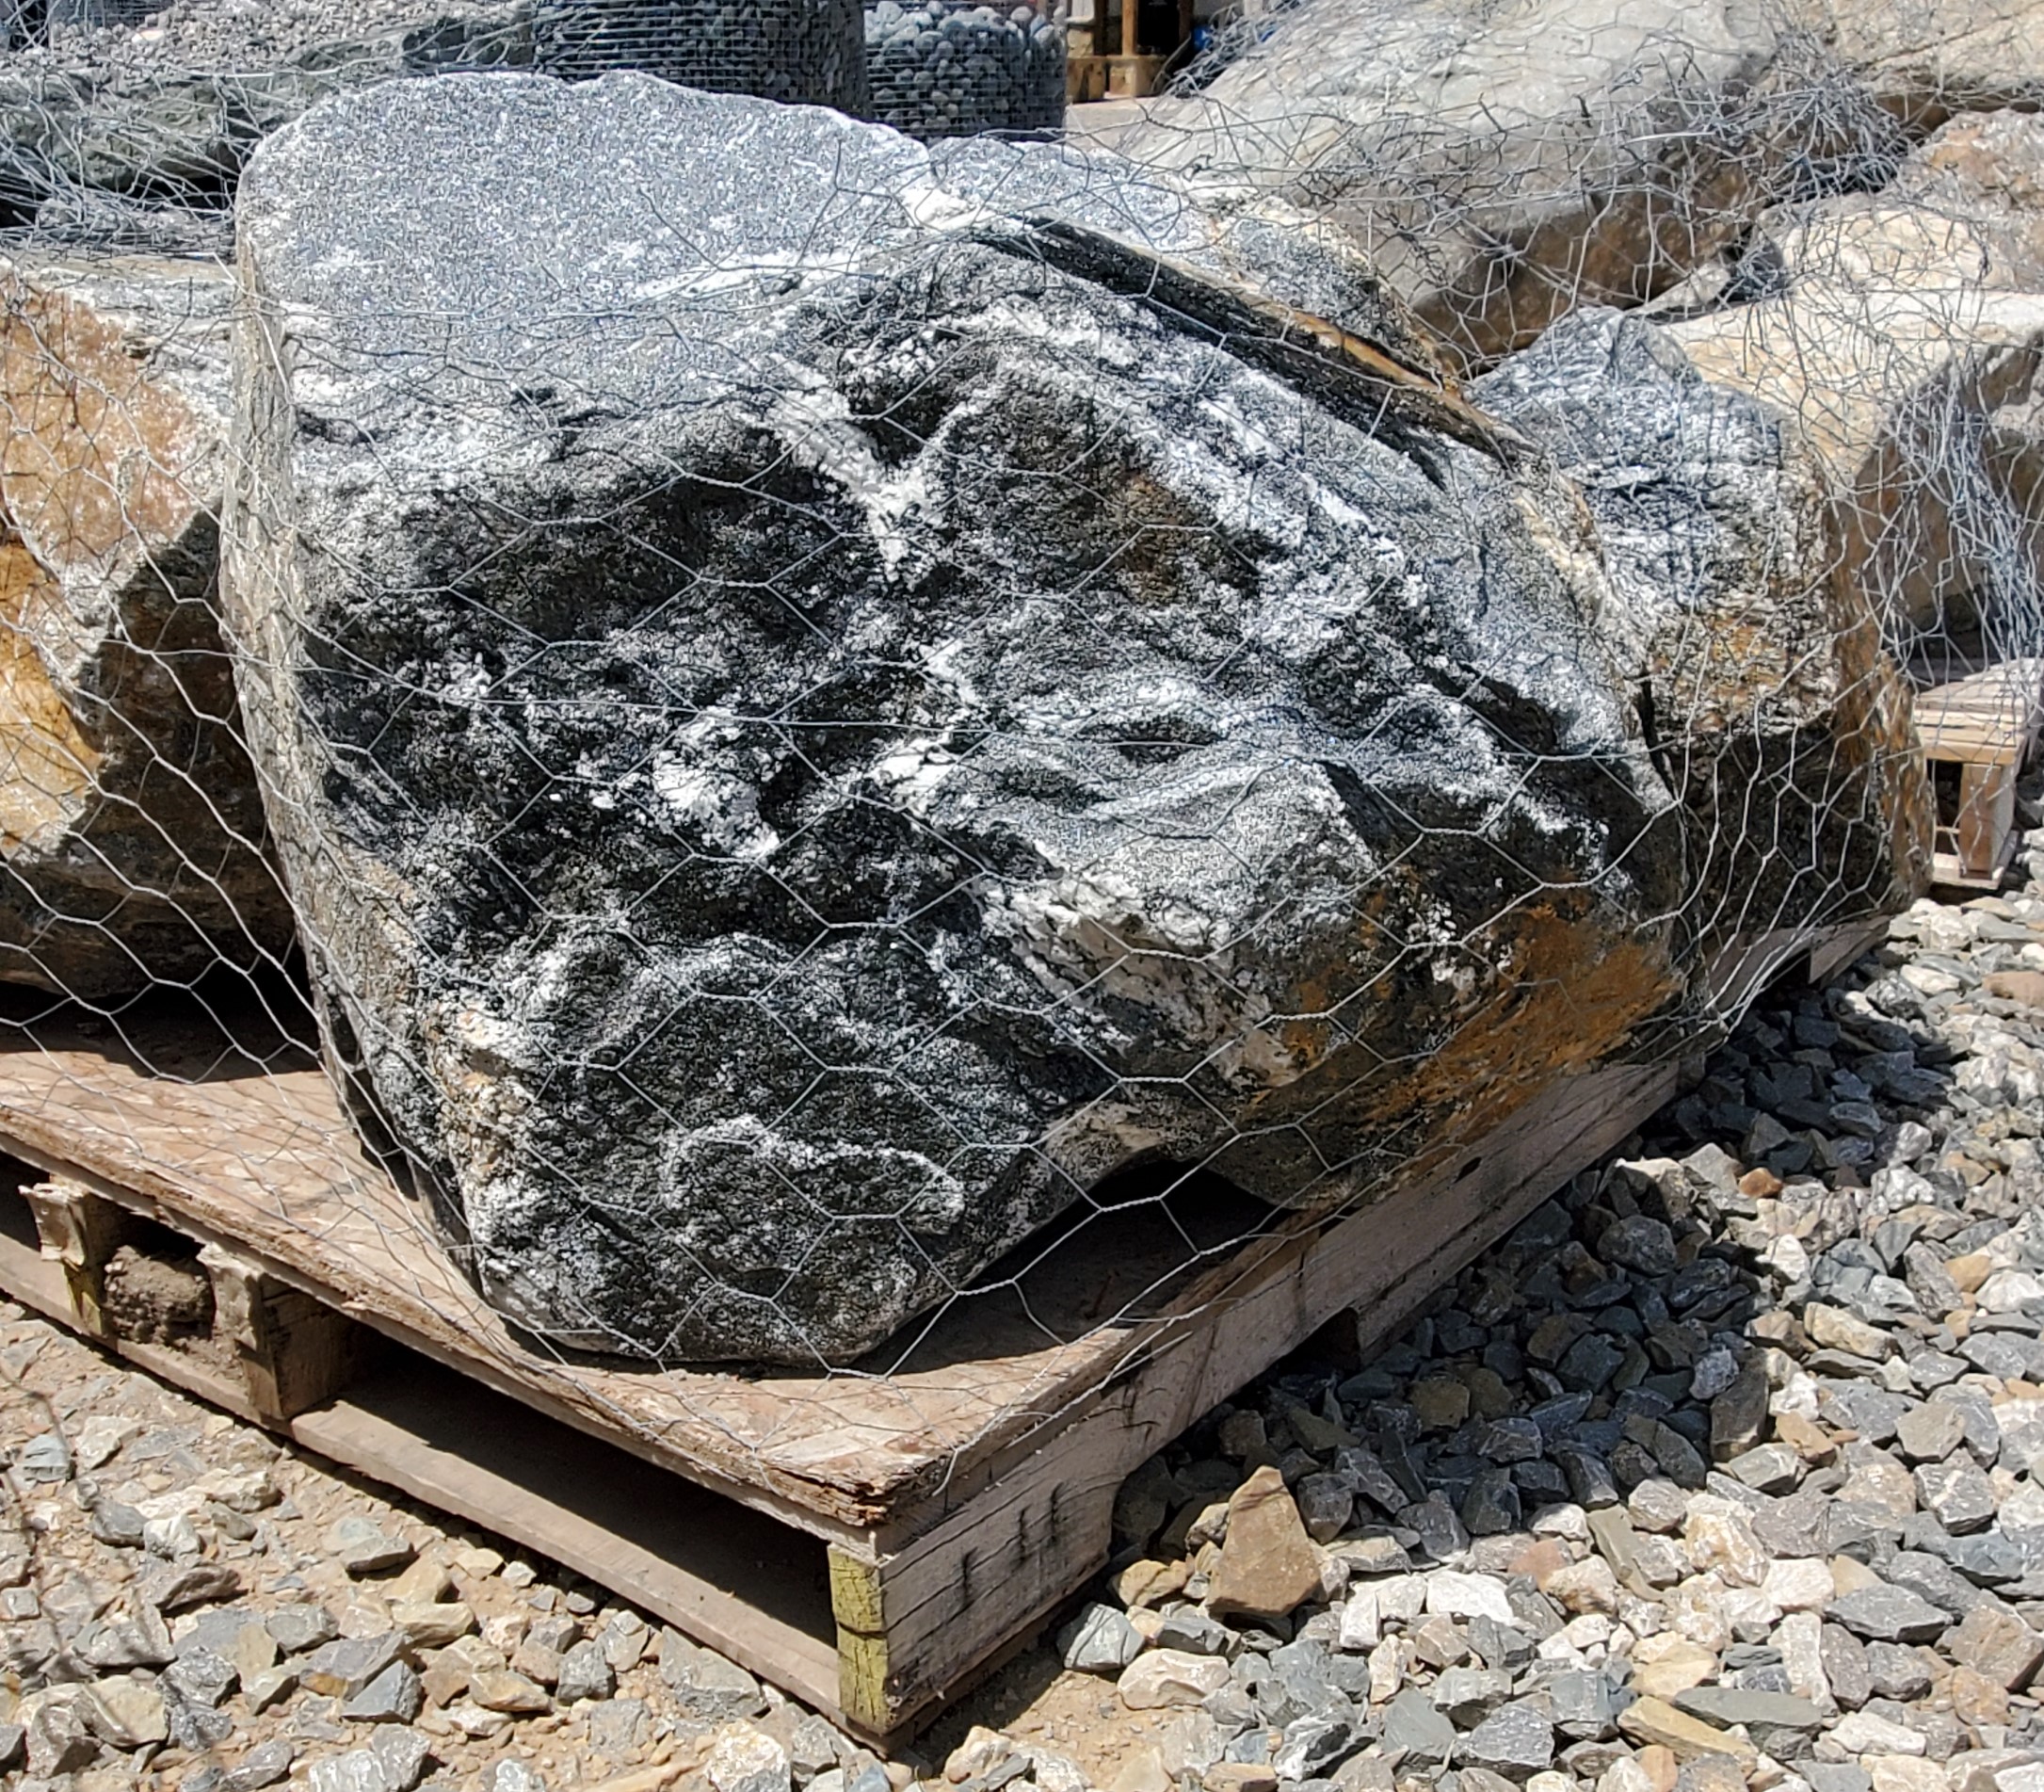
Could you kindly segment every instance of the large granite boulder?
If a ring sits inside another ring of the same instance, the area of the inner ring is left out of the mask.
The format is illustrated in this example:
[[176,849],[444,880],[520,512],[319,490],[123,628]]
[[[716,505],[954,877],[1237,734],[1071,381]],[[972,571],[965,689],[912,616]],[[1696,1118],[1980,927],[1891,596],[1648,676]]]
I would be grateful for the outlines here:
[[223,961],[249,969],[286,951],[291,938],[290,913],[263,851],[264,814],[238,728],[230,664],[220,642],[217,613],[217,511],[223,474],[233,279],[217,266],[97,259],[75,263],[44,258],[0,262],[0,979],[95,1000],[160,981],[187,982]]
[[1266,289],[1243,284],[1240,234],[1209,231],[1170,192],[1067,152],[973,143],[934,153],[876,126],[618,76],[572,89],[521,76],[459,77],[350,95],[266,142],[246,172],[237,221],[247,305],[224,584],[243,697],[338,1074],[499,1307],[557,1342],[646,1355],[845,1361],[959,1288],[1004,1250],[1126,1165],[1206,1162],[1269,1202],[1312,1207],[1361,1198],[1387,1162],[1436,1159],[1679,999],[1680,831],[1604,633],[1613,597],[1579,501],[1510,431],[1472,411],[1403,347],[1393,305],[1302,235]]
[[1151,105],[1116,145],[1137,160],[1194,181],[1215,204],[1272,193],[1342,218],[1398,293],[1460,358],[1480,365],[1529,344],[1550,322],[1578,305],[1631,305],[1653,298],[1730,247],[1772,205],[1879,186],[1914,140],[1964,106],[2036,105],[2044,97],[2044,0],[1942,6],[1914,0],[1302,0],[1230,41],[1247,47],[1198,92]]
[[1478,400],[1539,443],[1582,493],[1597,524],[1617,600],[1608,634],[1643,690],[1654,761],[1682,799],[1687,852],[1684,950],[1701,964],[1729,954],[1735,942],[1786,929],[1797,932],[1900,911],[1924,887],[1934,813],[1923,758],[1912,735],[1910,696],[1850,555],[1852,492],[1834,478],[1795,415],[1703,377],[1674,334],[1638,317],[1595,309],[1568,318],[1474,386]]

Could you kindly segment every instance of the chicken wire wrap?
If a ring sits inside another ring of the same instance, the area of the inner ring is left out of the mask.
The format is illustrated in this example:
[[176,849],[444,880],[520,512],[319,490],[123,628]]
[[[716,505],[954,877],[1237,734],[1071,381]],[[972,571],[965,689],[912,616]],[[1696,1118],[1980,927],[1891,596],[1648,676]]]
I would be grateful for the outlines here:
[[[1961,29],[1928,8],[1496,8],[1301,0],[1177,94],[1055,145],[912,140],[831,114],[690,94],[636,74],[565,86],[520,71],[574,55],[567,24],[655,8],[436,4],[236,8],[186,2],[136,26],[59,17],[8,58],[0,323],[0,598],[8,621],[1,930],[10,1056],[48,1062],[58,1036],[175,1080],[264,1079],[300,1109],[323,1062],[374,1165],[334,1170],[320,1222],[340,1236],[397,1233],[418,1295],[526,1364],[615,1354],[665,1368],[678,1420],[765,1452],[708,1362],[748,1360],[833,1391],[856,1379],[905,1434],[938,1413],[990,1430],[1068,1400],[1071,1349],[1186,1297],[1223,1301],[1249,1242],[1362,1209],[1398,1174],[1456,1160],[1565,1072],[1695,1054],[1815,934],[1898,910],[1967,817],[1911,728],[1912,692],[2041,656],[2035,379],[2044,317],[2044,133],[2028,12],[2005,4]],[[1866,1171],[1865,1154],[1791,1138],[1775,1154],[1787,1174]],[[298,1122],[282,1160],[342,1164],[352,1150]],[[279,1146],[210,1139],[263,1184]]]
[[1030,0],[1003,7],[969,0],[868,0],[865,9],[865,46],[874,120],[924,138],[990,133],[1038,135],[1059,131],[1065,119],[1067,71],[1065,23],[1053,0]]

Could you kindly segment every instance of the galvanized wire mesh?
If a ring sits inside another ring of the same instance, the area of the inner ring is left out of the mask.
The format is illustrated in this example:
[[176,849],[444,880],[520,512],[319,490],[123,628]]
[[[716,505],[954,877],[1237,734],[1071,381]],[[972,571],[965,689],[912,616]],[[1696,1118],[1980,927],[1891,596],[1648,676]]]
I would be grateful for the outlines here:
[[[851,8],[429,3],[246,15],[187,0],[141,24],[46,15],[7,57],[0,404],[8,774],[0,917],[12,1052],[43,1062],[59,1025],[181,1080],[164,1015],[211,1027],[204,1074],[267,1076],[320,1054],[373,1155],[417,1205],[362,1205],[451,1309],[472,1277],[531,1361],[614,1351],[676,1370],[676,1400],[720,1412],[693,1362],[764,1358],[816,1376],[884,1377],[996,1312],[1032,1343],[1002,1401],[1061,1398],[1057,1350],[1145,1315],[1270,1230],[1363,1207],[1410,1165],[1469,1148],[1556,1077],[1590,1062],[1690,1054],[1811,938],[1907,902],[1936,844],[1992,830],[1972,772],[1927,771],[1911,694],[1998,670],[2020,710],[2044,649],[2033,422],[2044,265],[2022,58],[1895,4],[1857,39],[1765,8],[1744,42],[1655,7],[1529,27],[1473,8],[1321,0],[1279,13],[1112,139],[923,145],[840,116],[694,97],[647,78],[546,84],[619,68],[860,110],[859,15]],[[1064,53],[1054,11],[879,3],[865,18],[872,107],[914,137],[1054,128]],[[1037,1267],[1115,1256],[1134,1211],[1157,1236],[1064,1309],[1034,1300]],[[1926,72],[1890,44],[1922,25],[1966,67]]]

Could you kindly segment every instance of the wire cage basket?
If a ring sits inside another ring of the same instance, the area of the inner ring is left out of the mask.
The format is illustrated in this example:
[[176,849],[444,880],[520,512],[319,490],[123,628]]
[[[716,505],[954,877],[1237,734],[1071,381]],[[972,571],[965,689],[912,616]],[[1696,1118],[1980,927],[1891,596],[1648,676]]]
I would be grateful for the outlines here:
[[974,0],[868,0],[865,25],[866,60],[875,119],[925,138],[992,133],[1019,136],[1055,133],[1063,125],[1067,89],[1066,8],[1061,0],[1013,0],[1005,5]]
[[169,0],[46,0],[46,15],[53,25],[99,26],[139,24],[165,8]]
[[0,53],[48,41],[53,31],[140,24],[168,4],[169,0],[0,0]]
[[746,93],[787,103],[826,105],[858,114],[868,109],[859,0],[539,0],[533,13],[534,64],[539,71],[573,80],[618,70],[636,70],[701,89]]

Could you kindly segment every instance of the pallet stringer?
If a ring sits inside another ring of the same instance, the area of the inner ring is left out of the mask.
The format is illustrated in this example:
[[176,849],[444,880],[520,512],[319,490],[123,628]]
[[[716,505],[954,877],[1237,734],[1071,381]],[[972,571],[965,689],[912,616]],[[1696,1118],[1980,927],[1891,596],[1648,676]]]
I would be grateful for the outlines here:
[[35,1221],[43,1258],[61,1267],[75,1327],[89,1336],[104,1339],[107,1334],[104,1307],[104,1271],[107,1260],[118,1248],[125,1229],[123,1210],[79,1183],[58,1174],[22,1190]]

